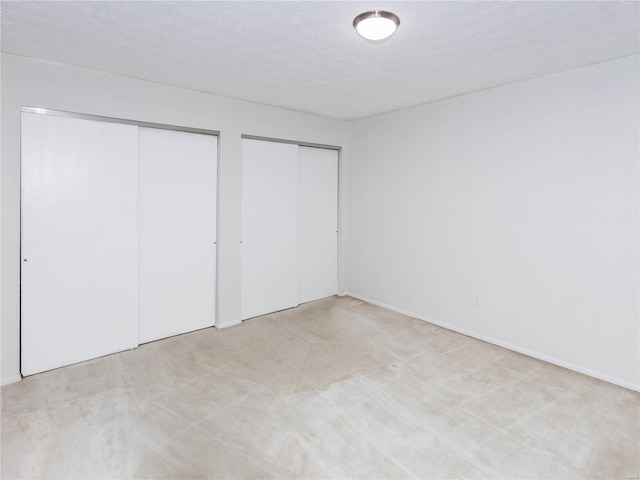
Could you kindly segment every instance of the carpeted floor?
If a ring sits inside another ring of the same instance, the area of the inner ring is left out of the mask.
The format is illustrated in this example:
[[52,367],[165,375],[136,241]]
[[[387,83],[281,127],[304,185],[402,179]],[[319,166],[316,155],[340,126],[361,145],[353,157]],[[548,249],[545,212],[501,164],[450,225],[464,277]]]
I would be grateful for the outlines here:
[[1,478],[20,478],[142,478],[405,479],[454,478],[625,479],[640,475],[640,394],[636,393],[347,297],[332,297],[255,319],[225,330],[208,329],[148,344],[133,350],[41,374],[2,388]]

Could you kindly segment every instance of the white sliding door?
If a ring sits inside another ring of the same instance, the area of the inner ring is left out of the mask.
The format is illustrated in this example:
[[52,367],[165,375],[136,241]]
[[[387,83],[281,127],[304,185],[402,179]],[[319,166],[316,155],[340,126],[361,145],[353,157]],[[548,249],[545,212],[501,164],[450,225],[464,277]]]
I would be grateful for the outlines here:
[[299,151],[299,263],[299,304],[337,294],[337,219],[338,197],[338,151],[326,149],[300,146]]
[[134,126],[28,113],[22,113],[21,236],[21,336],[22,374],[28,375],[135,347],[138,343],[138,223],[137,200],[138,176],[138,128]]
[[296,306],[298,302],[298,145],[243,139],[242,192],[242,288],[241,319],[245,319]]
[[217,174],[217,140],[216,136],[140,127],[139,151],[140,177],[140,321],[139,339],[142,343],[215,325],[216,268],[216,208]]

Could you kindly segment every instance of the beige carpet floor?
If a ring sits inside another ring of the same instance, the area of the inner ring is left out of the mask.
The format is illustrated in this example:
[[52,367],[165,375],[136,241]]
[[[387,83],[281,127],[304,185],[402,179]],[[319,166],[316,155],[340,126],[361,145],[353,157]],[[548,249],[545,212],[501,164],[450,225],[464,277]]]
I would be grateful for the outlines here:
[[640,394],[636,393],[347,297],[332,297],[252,320],[225,330],[208,329],[144,345],[137,349],[40,374],[1,388],[1,478],[127,479],[132,478],[415,479],[447,478],[628,479],[640,474]]

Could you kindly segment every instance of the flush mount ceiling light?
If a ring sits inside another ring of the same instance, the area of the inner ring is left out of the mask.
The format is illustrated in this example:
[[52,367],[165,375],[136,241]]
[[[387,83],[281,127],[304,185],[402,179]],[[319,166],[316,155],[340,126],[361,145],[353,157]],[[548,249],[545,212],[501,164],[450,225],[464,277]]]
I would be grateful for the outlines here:
[[353,25],[359,35],[368,40],[375,41],[381,41],[391,36],[396,30],[400,23],[399,18],[394,14],[387,11],[376,10],[365,12],[357,16],[353,21]]

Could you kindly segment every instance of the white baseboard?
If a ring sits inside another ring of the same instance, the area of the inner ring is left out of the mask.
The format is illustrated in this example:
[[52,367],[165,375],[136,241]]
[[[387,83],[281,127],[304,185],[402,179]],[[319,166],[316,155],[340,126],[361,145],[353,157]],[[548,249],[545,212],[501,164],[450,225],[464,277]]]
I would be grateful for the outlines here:
[[379,306],[450,330],[480,340],[553,364],[585,375],[617,385],[631,390],[640,392],[640,384],[635,384],[631,382],[583,367],[537,352],[490,337],[485,336],[469,330],[462,328],[412,312],[350,292],[345,292],[344,294],[371,304]]
[[15,375],[10,377],[2,378],[0,381],[0,386],[4,386],[13,383],[20,381],[23,378],[19,375]]
[[235,320],[223,323],[216,324],[215,327],[218,329],[222,329],[234,326],[240,325],[242,322],[242,320],[238,319],[239,320]]

